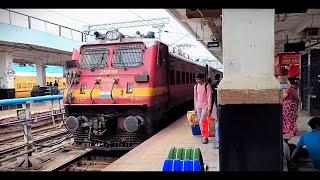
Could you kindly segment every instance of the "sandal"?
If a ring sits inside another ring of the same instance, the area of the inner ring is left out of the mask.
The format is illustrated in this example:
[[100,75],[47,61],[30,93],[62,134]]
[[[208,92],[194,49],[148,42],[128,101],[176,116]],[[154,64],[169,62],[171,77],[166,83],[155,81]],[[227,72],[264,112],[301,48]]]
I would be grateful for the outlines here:
[[208,138],[204,138],[202,142],[202,144],[207,144],[208,142]]

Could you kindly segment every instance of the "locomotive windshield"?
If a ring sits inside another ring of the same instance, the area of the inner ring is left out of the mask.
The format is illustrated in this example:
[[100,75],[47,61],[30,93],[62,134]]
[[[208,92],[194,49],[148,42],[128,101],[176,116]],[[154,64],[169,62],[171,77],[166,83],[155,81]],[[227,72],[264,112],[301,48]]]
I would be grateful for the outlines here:
[[90,69],[103,68],[106,66],[106,62],[108,54],[108,49],[106,48],[87,48],[83,50],[81,54],[82,54],[81,62],[80,63],[80,67],[86,69]]
[[114,58],[112,64],[113,67],[117,68],[136,67],[142,64],[143,54],[143,47],[140,45],[120,45],[114,48]]

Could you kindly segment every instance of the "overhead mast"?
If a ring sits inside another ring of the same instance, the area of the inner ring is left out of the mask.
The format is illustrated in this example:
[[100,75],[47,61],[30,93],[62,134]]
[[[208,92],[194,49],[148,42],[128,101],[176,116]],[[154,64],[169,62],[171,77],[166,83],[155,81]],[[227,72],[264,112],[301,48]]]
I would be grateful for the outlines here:
[[[83,26],[84,41],[87,42],[88,38],[88,35],[90,35],[90,32],[94,32],[100,30],[106,30],[104,31],[112,30],[116,30],[126,28],[136,27],[147,26],[151,26],[158,29],[159,37],[159,45],[161,41],[161,33],[163,32],[161,29],[166,26],[164,25],[170,23],[170,19],[168,17],[166,18],[159,18],[140,20],[130,21],[111,23],[92,25],[87,25]],[[190,56],[184,52],[179,48],[175,47],[173,47],[172,53],[173,53],[185,58],[190,59]],[[158,46],[158,53],[159,51],[159,47],[161,46]]]
[[159,29],[159,41],[160,39],[161,28],[165,27],[165,24],[169,24],[169,18],[156,18],[154,19],[138,20],[134,21],[130,21],[113,23],[104,24],[92,25],[86,25],[83,27],[84,41],[87,42],[87,37],[92,31],[105,30],[107,31],[110,30],[125,28],[137,27],[146,26],[151,26]]

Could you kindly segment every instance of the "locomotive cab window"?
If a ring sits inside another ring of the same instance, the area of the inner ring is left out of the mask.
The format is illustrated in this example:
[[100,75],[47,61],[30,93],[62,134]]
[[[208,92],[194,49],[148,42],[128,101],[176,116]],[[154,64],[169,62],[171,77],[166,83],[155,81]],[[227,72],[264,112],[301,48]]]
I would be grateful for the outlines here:
[[91,69],[102,68],[106,67],[108,54],[109,53],[107,48],[102,48],[98,47],[100,48],[85,48],[85,49],[81,51],[81,58],[80,67],[84,69]]
[[186,84],[189,84],[189,72],[186,72]]
[[175,81],[174,76],[174,70],[170,70],[170,85],[174,85],[175,83],[175,82],[174,79]]
[[180,83],[180,71],[176,71],[176,84],[179,85]]
[[120,45],[114,48],[114,58],[112,64],[113,67],[118,68],[136,67],[141,65],[142,64],[144,48],[140,45]]
[[163,63],[163,55],[162,51],[159,51],[159,52],[157,56],[157,65],[160,67],[162,67]]
[[185,72],[183,70],[182,73],[182,84],[185,84],[186,83],[185,79],[186,80],[185,76]]

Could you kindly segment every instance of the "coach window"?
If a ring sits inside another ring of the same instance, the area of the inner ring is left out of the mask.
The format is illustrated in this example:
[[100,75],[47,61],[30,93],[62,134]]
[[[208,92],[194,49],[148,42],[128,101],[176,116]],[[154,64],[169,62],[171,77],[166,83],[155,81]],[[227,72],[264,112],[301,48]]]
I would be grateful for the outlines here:
[[174,85],[175,84],[174,79],[175,81],[174,76],[174,70],[170,70],[170,85]]
[[21,83],[17,83],[17,89],[21,89]]
[[185,79],[186,80],[185,76],[185,72],[183,70],[182,73],[182,84],[185,84],[186,83]]
[[186,84],[189,84],[189,72],[186,72]]
[[191,72],[190,74],[190,83],[193,83],[193,78],[191,77],[193,77]]
[[32,88],[32,83],[28,83],[28,88]]
[[27,84],[26,83],[22,83],[22,88],[27,88]]
[[180,84],[180,71],[176,71],[176,83],[177,85]]

